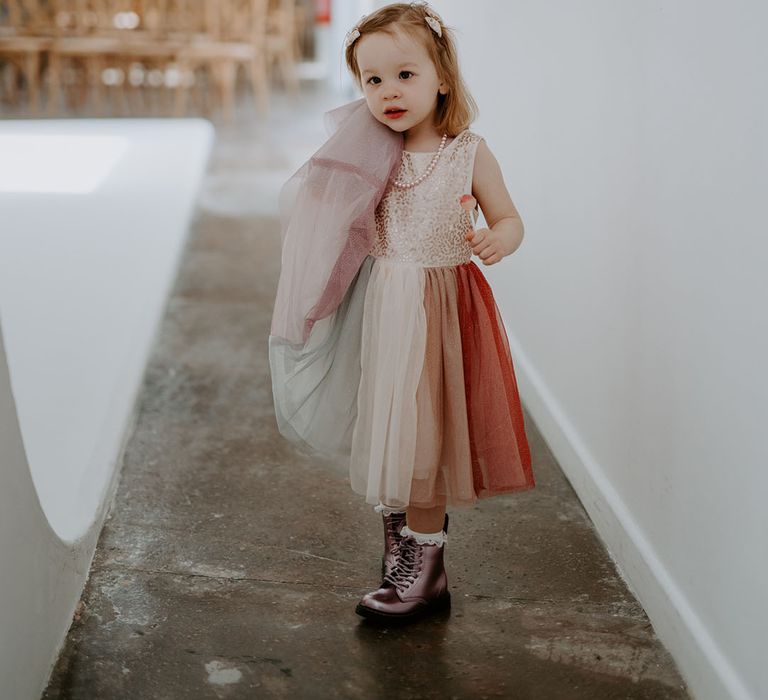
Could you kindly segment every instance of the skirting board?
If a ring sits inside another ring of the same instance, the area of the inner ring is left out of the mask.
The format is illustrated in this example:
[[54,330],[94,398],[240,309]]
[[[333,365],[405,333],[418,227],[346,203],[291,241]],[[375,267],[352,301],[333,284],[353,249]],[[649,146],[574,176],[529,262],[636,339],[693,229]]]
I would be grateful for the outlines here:
[[508,330],[513,327],[505,321],[522,401],[585,508],[620,575],[645,610],[657,635],[677,664],[681,674],[698,700],[756,700],[749,692],[665,567],[629,510],[587,447],[515,337]]

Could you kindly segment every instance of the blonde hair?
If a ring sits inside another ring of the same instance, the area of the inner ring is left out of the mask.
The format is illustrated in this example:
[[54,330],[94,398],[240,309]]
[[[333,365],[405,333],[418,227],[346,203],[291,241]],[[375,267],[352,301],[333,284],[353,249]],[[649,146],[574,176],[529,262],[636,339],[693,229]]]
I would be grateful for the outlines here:
[[[439,79],[447,84],[448,92],[444,95],[439,93],[434,125],[438,131],[453,137],[468,127],[477,118],[478,108],[460,74],[456,47],[452,29],[441,23],[442,36],[438,36],[427,24],[424,4],[393,3],[385,6],[366,16],[357,26],[360,37],[379,31],[394,35],[393,25],[401,28],[413,37],[422,41],[436,69]],[[344,49],[346,63],[358,87],[363,90],[355,49],[359,38]]]

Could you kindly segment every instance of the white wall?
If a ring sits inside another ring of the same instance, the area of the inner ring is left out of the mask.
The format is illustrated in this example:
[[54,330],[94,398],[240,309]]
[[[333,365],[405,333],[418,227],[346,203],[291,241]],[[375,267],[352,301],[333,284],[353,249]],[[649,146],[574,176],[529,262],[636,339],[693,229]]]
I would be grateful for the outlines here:
[[119,474],[120,458],[135,417],[136,400],[152,344],[175,274],[212,139],[212,127],[202,120],[0,121],[0,478],[0,697],[12,700],[39,698],[72,619]]
[[464,2],[446,0],[433,3],[449,26],[457,27],[464,74],[482,112],[473,129],[484,136],[501,164],[508,188],[525,222],[526,238],[517,253],[485,271],[493,287],[509,331],[524,399],[609,548],[699,698],[768,698],[766,579],[768,575],[768,452],[764,435],[768,354],[766,196],[768,168],[766,79],[768,6],[757,1],[722,3],[681,0],[654,3],[607,0],[583,2]]

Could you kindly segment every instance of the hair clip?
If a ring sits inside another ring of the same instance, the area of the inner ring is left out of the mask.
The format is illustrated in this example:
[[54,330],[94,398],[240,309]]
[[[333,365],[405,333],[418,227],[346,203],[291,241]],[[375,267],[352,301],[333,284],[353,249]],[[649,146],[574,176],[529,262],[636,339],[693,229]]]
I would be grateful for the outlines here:
[[348,48],[350,44],[354,42],[360,35],[359,31],[356,26],[346,34],[345,41],[345,48]]
[[344,45],[346,49],[349,45],[355,41],[360,35],[358,27],[367,16],[367,14],[363,14],[360,18],[356,24],[345,36]]
[[431,16],[426,16],[425,20],[438,36],[441,37],[442,35],[442,30],[439,21]]
[[442,37],[442,19],[438,13],[430,7],[426,1],[422,0],[418,2],[412,2],[411,5],[417,5],[423,8],[426,15],[425,20],[434,32],[440,37]]

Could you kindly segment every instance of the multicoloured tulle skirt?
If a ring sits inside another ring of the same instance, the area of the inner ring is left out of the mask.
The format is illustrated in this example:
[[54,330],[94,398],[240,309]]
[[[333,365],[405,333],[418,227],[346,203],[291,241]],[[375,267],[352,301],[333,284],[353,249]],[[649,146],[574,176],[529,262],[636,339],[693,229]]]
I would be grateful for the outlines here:
[[310,452],[348,463],[351,488],[372,504],[425,507],[471,505],[481,498],[533,488],[535,484],[519,395],[506,331],[487,280],[473,260],[455,266],[430,267],[368,255],[342,302],[329,317],[316,322],[308,343],[302,347],[274,346],[269,338],[277,421],[282,433]]

